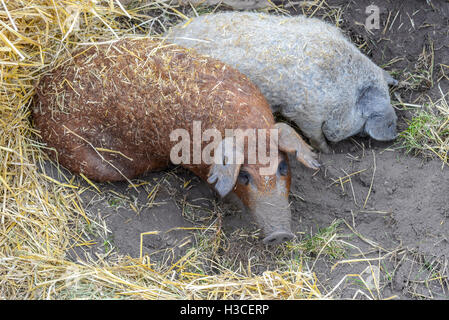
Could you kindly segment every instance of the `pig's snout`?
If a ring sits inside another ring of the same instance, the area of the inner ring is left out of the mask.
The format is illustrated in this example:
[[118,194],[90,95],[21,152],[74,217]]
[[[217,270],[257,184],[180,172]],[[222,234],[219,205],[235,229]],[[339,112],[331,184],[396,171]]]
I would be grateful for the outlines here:
[[[255,215],[256,215],[256,219],[262,230],[264,235],[263,243],[267,245],[277,245],[290,240],[295,237],[291,230],[291,214],[290,209],[288,206],[288,202],[284,199],[280,198],[277,204],[278,204],[277,208],[285,208],[282,210],[274,210],[265,204],[264,208],[265,210],[256,210]],[[268,208],[272,210],[267,210]]]
[[267,245],[277,245],[290,240],[294,238],[294,234],[288,231],[277,231],[272,233],[263,239],[263,243]]

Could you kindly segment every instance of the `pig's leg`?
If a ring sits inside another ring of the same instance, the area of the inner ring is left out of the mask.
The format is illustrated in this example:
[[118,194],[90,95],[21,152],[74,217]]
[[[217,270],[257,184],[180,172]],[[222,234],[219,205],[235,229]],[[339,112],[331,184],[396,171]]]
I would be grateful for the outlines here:
[[132,160],[120,154],[96,150],[90,145],[81,143],[73,146],[70,151],[60,155],[59,160],[62,165],[75,173],[83,173],[90,179],[100,182],[109,181],[120,181],[134,178],[146,172],[160,170],[166,167],[168,162],[161,160],[152,160],[143,155],[134,157]]
[[[127,145],[122,141],[122,137],[106,132],[102,132],[94,136],[85,132],[83,136],[78,134],[72,124],[55,127],[55,132],[60,139],[59,143],[61,151],[57,160],[65,167],[74,173],[82,173],[90,179],[100,182],[109,181],[120,181],[134,178],[146,172],[160,170],[166,167],[169,163],[168,159],[141,152],[138,147]],[[99,148],[103,143],[106,147],[102,149]],[[126,146],[125,150],[120,146]]]
[[330,153],[330,149],[326,141],[325,137],[323,133],[322,128],[323,123],[321,122],[311,120],[304,117],[296,117],[294,120],[306,137],[309,138],[311,146],[315,149],[325,153]]
[[71,158],[76,160],[78,163],[74,165],[79,167],[73,171],[85,174],[89,178],[99,182],[108,181],[117,181],[124,180],[127,178],[133,178],[135,174],[132,165],[129,164],[130,161],[125,159],[121,161],[120,159],[113,159],[103,152],[98,152],[88,145],[80,145],[74,148],[72,153]]
[[310,141],[312,147],[324,153],[330,153],[331,151],[328,145],[321,129],[320,127],[320,129],[313,132],[309,137]]

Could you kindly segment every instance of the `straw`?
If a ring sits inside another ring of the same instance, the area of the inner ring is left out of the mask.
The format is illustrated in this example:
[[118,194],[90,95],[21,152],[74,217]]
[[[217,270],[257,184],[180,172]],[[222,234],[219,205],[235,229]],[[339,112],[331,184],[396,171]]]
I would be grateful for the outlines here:
[[[104,197],[102,187],[82,177],[72,177],[62,170],[58,171],[58,179],[46,173],[45,162],[49,160],[45,146],[39,140],[39,132],[33,128],[29,110],[33,107],[34,87],[42,75],[70,59],[69,53],[78,48],[87,48],[98,43],[105,43],[144,31],[146,35],[158,35],[152,26],[168,28],[170,23],[183,20],[187,15],[171,1],[154,1],[126,9],[119,1],[67,0],[23,0],[7,1],[1,0],[0,11],[0,237],[0,299],[83,299],[114,298],[147,299],[290,299],[322,297],[314,275],[298,266],[255,274],[250,271],[243,274],[225,267],[218,261],[213,261],[215,268],[212,274],[195,272],[210,258],[202,247],[189,248],[188,256],[174,264],[156,266],[148,262],[148,256],[137,259],[111,254],[111,250],[99,259],[92,258],[85,262],[69,260],[68,250],[72,248],[87,248],[95,244],[85,236],[86,228],[96,228],[107,234],[107,226],[89,216],[79,196],[88,189]],[[222,243],[221,234],[210,235],[218,229],[198,230],[212,238],[215,245]],[[132,18],[138,26],[126,27],[120,21]],[[149,196],[150,207],[158,190],[158,184]],[[128,181],[132,187],[139,184]],[[152,9],[155,15],[148,14]],[[147,14],[141,14],[144,8]]]

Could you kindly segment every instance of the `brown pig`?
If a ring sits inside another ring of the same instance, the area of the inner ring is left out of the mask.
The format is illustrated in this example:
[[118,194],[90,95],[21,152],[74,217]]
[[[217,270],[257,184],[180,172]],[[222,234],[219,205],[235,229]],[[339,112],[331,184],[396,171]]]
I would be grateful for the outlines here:
[[[315,169],[319,166],[311,149],[292,128],[283,123],[275,123],[268,103],[255,85],[244,75],[220,61],[200,55],[193,50],[147,39],[123,39],[106,44],[93,45],[73,53],[71,58],[42,77],[36,88],[37,97],[33,112],[34,123],[40,131],[42,139],[52,148],[51,156],[74,173],[82,173],[89,178],[98,181],[115,181],[134,178],[146,172],[163,169],[169,165],[180,143],[178,138],[171,137],[176,130],[184,130],[188,136],[188,148],[184,149],[182,165],[213,186],[222,197],[233,191],[253,214],[265,234],[264,243],[277,244],[293,238],[290,225],[291,215],[288,199],[291,177],[286,153],[295,153],[297,159],[308,167]],[[249,137],[242,143],[233,135],[225,137],[228,129],[255,130],[265,129],[267,133],[260,136],[259,141],[277,142],[272,172],[261,174],[261,168],[266,167],[258,159],[254,162],[248,160]],[[201,125],[201,130],[213,129],[225,138],[213,144],[203,137],[201,141],[195,140],[194,123]],[[200,158],[199,162],[192,161],[190,154],[193,144],[193,157],[197,156],[195,144],[203,150],[210,145],[212,162]],[[243,161],[232,161],[234,155],[240,156]]]

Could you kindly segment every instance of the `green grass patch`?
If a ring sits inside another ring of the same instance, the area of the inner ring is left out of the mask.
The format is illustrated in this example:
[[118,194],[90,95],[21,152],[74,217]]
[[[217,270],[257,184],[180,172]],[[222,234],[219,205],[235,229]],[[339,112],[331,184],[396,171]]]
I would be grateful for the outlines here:
[[414,155],[435,156],[439,157],[444,163],[448,164],[449,142],[449,107],[444,95],[442,98],[435,103],[431,101],[415,114],[412,119],[408,121],[408,128],[399,134],[407,153],[413,153]]
[[304,253],[315,257],[320,256],[324,256],[328,257],[332,259],[340,259],[344,257],[346,253],[345,246],[340,240],[339,234],[341,221],[336,219],[330,226],[324,228],[320,228],[312,235],[308,236],[304,239],[298,243],[298,245]]

